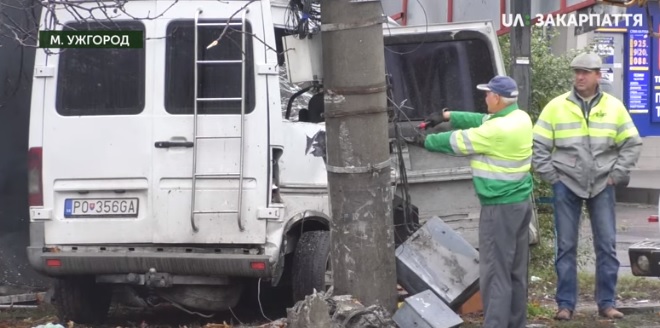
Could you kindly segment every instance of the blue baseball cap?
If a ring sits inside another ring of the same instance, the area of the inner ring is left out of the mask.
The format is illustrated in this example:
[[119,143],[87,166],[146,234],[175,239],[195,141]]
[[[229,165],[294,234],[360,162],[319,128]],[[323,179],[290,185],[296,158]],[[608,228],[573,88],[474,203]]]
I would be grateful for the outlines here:
[[490,80],[488,84],[481,84],[477,85],[477,89],[485,91],[490,91],[495,93],[503,97],[509,98],[513,98],[518,96],[518,89],[516,81],[509,77],[505,76],[495,76]]

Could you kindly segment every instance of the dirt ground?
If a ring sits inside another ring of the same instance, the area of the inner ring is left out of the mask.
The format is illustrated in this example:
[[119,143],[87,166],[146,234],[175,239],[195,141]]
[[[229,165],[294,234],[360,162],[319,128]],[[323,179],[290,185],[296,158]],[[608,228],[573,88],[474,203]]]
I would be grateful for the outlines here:
[[[594,276],[590,274],[580,273],[578,277],[580,289],[577,309],[572,321],[566,322],[558,322],[553,319],[556,309],[556,304],[554,300],[554,284],[551,278],[547,277],[530,283],[530,294],[528,306],[528,324],[532,327],[557,327],[561,328],[584,327],[604,328],[610,327],[650,328],[654,327],[660,328],[660,280],[656,278],[646,278],[630,276],[619,277],[617,306],[626,316],[621,320],[608,320],[598,315],[593,293]],[[465,323],[462,327],[472,328],[481,326],[482,317],[479,313],[463,317]]]
[[31,328],[50,323],[59,324],[67,328],[215,328],[246,327],[279,328],[286,327],[276,320],[286,313],[265,313],[268,319],[264,318],[259,309],[237,310],[233,313],[220,313],[210,318],[205,318],[185,313],[173,307],[163,306],[148,310],[141,310],[122,307],[115,307],[111,309],[107,322],[101,325],[86,325],[59,321],[56,311],[52,305],[45,304],[33,309],[4,309],[0,311],[0,328]]

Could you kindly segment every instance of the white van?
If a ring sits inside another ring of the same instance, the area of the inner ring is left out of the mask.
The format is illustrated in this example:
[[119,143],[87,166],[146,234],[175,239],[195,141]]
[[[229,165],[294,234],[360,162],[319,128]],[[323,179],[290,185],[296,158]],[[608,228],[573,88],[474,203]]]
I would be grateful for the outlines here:
[[[324,154],[323,93],[317,93],[307,105],[314,116],[290,115],[283,108],[280,68],[285,62],[273,49],[281,50],[288,14],[282,4],[273,4],[269,1],[152,0],[127,2],[110,20],[99,10],[94,20],[81,23],[59,3],[41,17],[46,30],[53,13],[68,30],[109,29],[144,31],[144,48],[132,49],[54,49],[37,51],[32,96],[29,139],[30,243],[28,254],[31,265],[41,273],[56,278],[55,299],[61,319],[84,323],[104,320],[114,287],[127,288],[147,303],[170,302],[195,311],[221,311],[235,306],[247,285],[260,281],[292,290],[294,299],[331,284],[328,195]],[[392,101],[397,104],[408,98],[404,113],[417,124],[433,110],[445,107],[485,111],[483,96],[474,86],[505,72],[495,32],[490,22],[385,29],[387,69],[392,88]],[[472,185],[468,160],[405,147],[392,147],[393,193],[397,207],[407,190],[422,219],[437,215],[447,220],[475,246],[479,207]],[[402,133],[410,135],[414,125],[404,121],[400,126]],[[98,6],[98,2],[78,2],[75,6]],[[400,178],[405,165],[407,176],[405,185]],[[223,34],[217,46],[206,47]]]

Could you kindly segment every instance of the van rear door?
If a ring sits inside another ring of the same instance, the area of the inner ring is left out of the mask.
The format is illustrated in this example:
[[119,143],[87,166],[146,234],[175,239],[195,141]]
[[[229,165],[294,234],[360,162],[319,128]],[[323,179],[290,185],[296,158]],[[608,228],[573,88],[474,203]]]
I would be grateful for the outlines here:
[[[266,50],[262,42],[264,27],[261,2],[251,3],[246,10],[242,10],[243,2],[188,1],[175,3],[158,1],[159,10],[172,6],[157,22],[158,35],[167,36],[159,40],[157,49],[162,54],[155,62],[158,91],[154,94],[154,126],[153,189],[154,212],[158,219],[153,238],[155,243],[260,244],[266,242],[266,219],[259,218],[260,210],[268,207],[269,191],[269,167],[268,120],[270,108],[266,77],[260,69],[266,66]],[[197,54],[199,63],[195,64],[195,15],[199,7],[204,9],[199,15]],[[195,97],[205,99],[198,101],[197,132],[198,140],[194,140],[194,109]],[[197,64],[198,94],[195,94],[195,68]],[[245,99],[245,116],[241,116],[241,98]],[[208,46],[222,35],[216,46]],[[241,138],[243,147],[243,160],[241,168]],[[197,175],[193,188],[193,170]],[[192,211],[200,212],[191,217]],[[188,143],[183,147],[171,147]],[[194,141],[196,149],[190,147]],[[243,53],[247,59],[242,62]]]
[[[152,93],[153,83],[146,83],[147,64],[153,51],[148,47],[131,49],[87,48],[52,49],[55,53],[47,58],[47,68],[43,72],[52,72],[52,77],[45,78],[43,133],[43,170],[44,206],[52,210],[51,217],[45,224],[45,243],[53,244],[151,243],[151,234],[147,233],[154,219],[150,212],[149,181],[151,170],[152,143],[151,100],[144,95]],[[149,31],[153,21],[142,22],[119,16],[108,22],[102,18],[79,24],[63,10],[58,13],[58,18],[69,25],[69,29],[83,30],[108,29]],[[155,9],[147,2],[126,3],[126,10],[138,16],[146,16]]]

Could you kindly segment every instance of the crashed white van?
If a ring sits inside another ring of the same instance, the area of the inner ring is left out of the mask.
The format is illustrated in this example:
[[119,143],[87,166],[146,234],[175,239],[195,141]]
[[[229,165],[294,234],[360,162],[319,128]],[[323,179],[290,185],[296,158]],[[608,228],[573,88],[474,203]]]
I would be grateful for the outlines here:
[[[288,1],[129,1],[111,17],[96,9],[94,19],[81,23],[61,3],[52,5],[42,18],[45,31],[54,13],[67,30],[140,30],[145,34],[143,49],[84,48],[37,50],[31,105],[29,141],[30,243],[28,254],[32,267],[56,280],[55,301],[62,319],[83,323],[103,320],[108,311],[113,289],[122,288],[148,305],[166,301],[194,311],[221,311],[235,306],[248,287],[260,283],[292,290],[294,300],[332,283],[329,265],[329,212],[325,162],[322,88],[309,88],[312,95],[304,110],[282,110],[292,105],[279,79],[282,65],[295,73],[297,62],[286,63],[281,51],[286,27]],[[483,96],[473,86],[505,72],[495,33],[489,21],[424,27],[388,27],[384,31],[392,104],[407,103],[402,109],[411,120],[419,122],[434,109],[449,107],[461,110],[485,111]],[[392,147],[394,205],[400,207],[402,191],[408,191],[421,219],[438,214],[476,246],[479,205],[473,191],[468,160],[404,147]],[[411,135],[414,124],[400,122],[401,133]],[[98,1],[80,1],[75,6],[98,7]],[[405,185],[400,178],[404,166],[408,177]],[[221,36],[216,46],[207,47]]]

